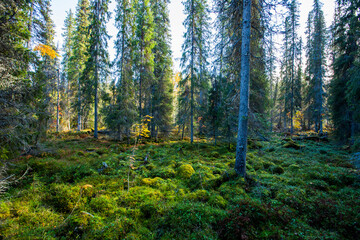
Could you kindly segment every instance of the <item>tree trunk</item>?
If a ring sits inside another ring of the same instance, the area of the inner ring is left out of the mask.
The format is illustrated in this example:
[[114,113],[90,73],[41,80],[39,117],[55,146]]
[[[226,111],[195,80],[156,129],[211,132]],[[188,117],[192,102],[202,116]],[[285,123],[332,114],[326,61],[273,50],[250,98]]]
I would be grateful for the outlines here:
[[76,130],[81,131],[81,92],[80,81],[78,77],[78,129]]
[[56,127],[56,131],[59,132],[59,116],[60,100],[60,95],[59,97],[60,93],[59,94],[60,90],[59,88],[61,87],[59,86],[60,84],[60,78],[59,69],[57,69],[57,118]]
[[[98,42],[96,46],[94,47],[96,48],[95,51],[95,97],[94,116],[94,138],[98,138],[98,83],[99,81],[98,64],[98,44],[100,44],[100,39],[98,39]],[[97,2],[96,7],[96,11],[99,15],[99,2]],[[99,38],[99,32],[97,32],[97,37]]]
[[250,50],[251,28],[251,0],[243,0],[243,17],[242,40],[241,63],[241,75],[240,98],[240,104],[239,111],[237,143],[236,154],[235,171],[240,175],[244,177],[246,176],[246,163],[247,141],[247,134],[249,106],[249,93],[250,71]]
[[192,2],[191,10],[192,14],[192,39],[191,58],[191,90],[190,105],[191,111],[190,109],[191,127],[191,143],[193,143],[193,132],[194,128],[193,124],[194,112],[194,98],[193,100],[194,92],[194,80],[193,82],[194,76],[194,47],[195,41],[194,37],[195,32],[195,28],[194,23],[195,25],[194,14],[194,0]]

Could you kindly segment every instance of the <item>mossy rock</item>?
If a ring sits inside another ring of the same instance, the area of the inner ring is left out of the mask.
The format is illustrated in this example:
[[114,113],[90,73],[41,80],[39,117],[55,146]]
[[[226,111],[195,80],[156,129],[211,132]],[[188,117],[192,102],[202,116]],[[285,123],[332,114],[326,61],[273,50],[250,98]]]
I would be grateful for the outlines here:
[[186,164],[182,165],[178,168],[177,175],[181,178],[190,178],[195,172],[195,171],[191,165],[189,164]]

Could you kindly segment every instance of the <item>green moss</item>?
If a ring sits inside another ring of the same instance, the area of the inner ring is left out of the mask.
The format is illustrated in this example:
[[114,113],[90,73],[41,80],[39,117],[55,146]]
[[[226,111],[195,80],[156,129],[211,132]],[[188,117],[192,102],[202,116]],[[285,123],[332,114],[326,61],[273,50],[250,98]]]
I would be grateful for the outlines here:
[[221,196],[219,195],[211,195],[211,196],[208,202],[209,204],[215,207],[224,208],[225,208],[228,202]]
[[269,168],[269,169],[272,173],[277,174],[282,174],[284,173],[284,169],[280,166],[274,165]]
[[115,199],[107,195],[101,195],[94,198],[92,198],[89,204],[89,205],[93,212],[106,216],[110,216],[110,215],[114,214],[115,211],[117,206],[116,201]]
[[152,170],[149,174],[150,177],[159,177],[165,179],[171,178],[175,177],[176,173],[174,169],[171,167],[166,167],[162,168],[156,168]]
[[158,231],[157,239],[216,239],[216,222],[226,215],[226,211],[211,207],[202,203],[196,203],[180,202],[166,212],[164,217],[160,219],[156,227]]
[[292,139],[287,139],[287,143],[286,143],[282,146],[285,148],[290,148],[298,150],[301,149],[302,146],[301,146],[293,141]]
[[152,186],[157,184],[158,182],[163,181],[163,179],[159,177],[155,177],[157,178],[145,178],[141,180],[144,185]]
[[[339,150],[330,143],[319,143],[311,141],[296,141],[301,149],[285,148],[283,138],[275,136],[270,142],[261,142],[261,149],[247,151],[247,176],[246,180],[238,176],[233,169],[235,162],[235,152],[228,149],[228,143],[215,146],[203,139],[194,144],[176,141],[158,144],[149,142],[134,150],[136,155],[128,180],[129,166],[129,157],[133,155],[132,146],[112,142],[105,139],[82,138],[79,134],[55,138],[48,142],[49,148],[60,149],[59,153],[60,157],[44,156],[34,157],[21,157],[9,166],[8,174],[21,178],[29,165],[32,169],[15,184],[10,185],[0,204],[0,236],[7,239],[195,239],[356,239],[360,227],[357,220],[360,209],[360,182],[355,170],[349,161],[349,152]],[[145,165],[143,159],[148,155],[150,163]],[[103,162],[108,165],[103,169]]]
[[[44,199],[44,203],[52,207],[57,211],[64,213],[68,213],[70,212],[76,207],[76,203],[78,207],[82,205],[86,202],[86,199],[81,197],[81,188],[75,186],[71,186],[64,184],[51,184],[49,187],[48,192]],[[77,203],[78,201],[79,203],[78,205]]]
[[195,171],[191,165],[189,164],[185,164],[181,166],[178,168],[177,175],[181,178],[185,178],[183,179],[190,178],[195,172]]
[[204,190],[197,190],[194,192],[192,192],[186,195],[186,199],[194,201],[201,201],[205,202],[209,200],[210,196],[210,193],[208,191]]

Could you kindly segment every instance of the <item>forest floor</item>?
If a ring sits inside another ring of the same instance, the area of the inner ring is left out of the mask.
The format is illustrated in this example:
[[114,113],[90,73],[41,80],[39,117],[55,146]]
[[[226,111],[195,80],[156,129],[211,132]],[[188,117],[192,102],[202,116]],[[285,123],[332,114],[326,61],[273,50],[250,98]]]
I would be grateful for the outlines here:
[[215,146],[203,140],[193,144],[183,141],[172,141],[157,143],[143,143],[136,147],[101,138],[97,140],[84,133],[78,134],[55,135],[43,145],[51,151],[21,157],[10,162],[8,172],[19,177],[0,198],[0,239],[223,239],[357,239],[360,235],[360,186],[359,173],[349,161],[350,153],[333,144],[306,140],[294,142],[274,136],[270,142],[250,142],[247,162],[248,180],[237,177],[233,170],[235,151],[232,146],[222,145]]

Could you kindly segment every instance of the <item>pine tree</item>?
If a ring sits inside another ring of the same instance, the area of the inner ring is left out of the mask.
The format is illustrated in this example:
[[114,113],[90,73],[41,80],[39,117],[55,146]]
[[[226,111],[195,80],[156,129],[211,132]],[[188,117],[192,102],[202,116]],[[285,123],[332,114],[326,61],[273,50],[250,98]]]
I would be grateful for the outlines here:
[[86,90],[85,94],[94,102],[94,138],[98,138],[98,100],[99,102],[98,92],[100,85],[106,78],[108,74],[109,69],[108,68],[109,63],[108,62],[107,41],[109,37],[106,31],[106,23],[109,19],[110,15],[108,11],[108,6],[109,0],[93,0],[91,3],[91,12],[90,16],[91,22],[89,26],[89,32],[90,34],[88,51],[89,57],[86,63],[86,66],[83,73],[81,77],[83,82],[85,82]]

